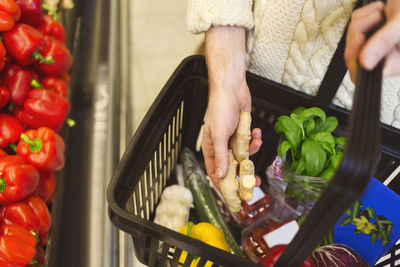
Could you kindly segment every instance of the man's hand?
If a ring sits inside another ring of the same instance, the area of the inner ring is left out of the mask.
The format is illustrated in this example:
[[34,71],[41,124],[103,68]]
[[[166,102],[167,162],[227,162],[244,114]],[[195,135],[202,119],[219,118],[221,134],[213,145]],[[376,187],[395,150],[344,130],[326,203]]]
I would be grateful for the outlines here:
[[[236,129],[239,120],[240,110],[251,112],[251,96],[245,78],[245,29],[240,27],[224,26],[211,27],[206,34],[206,49],[205,49],[209,75],[209,101],[205,121],[202,143],[202,147],[207,173],[212,179],[218,188],[218,179],[225,176],[229,166],[228,143],[230,138]],[[250,145],[250,154],[256,153],[261,145],[261,129],[254,129],[252,132],[252,141]]]
[[[353,12],[347,35],[345,54],[345,60],[353,82],[355,79],[357,64],[357,60],[364,69],[368,70],[372,70],[382,59],[386,57],[384,68],[383,76],[392,76],[400,74],[400,0],[388,0],[386,8],[382,2],[375,2],[358,9]],[[366,34],[379,25],[382,21],[385,13],[387,21],[384,26],[379,30],[366,42]]]

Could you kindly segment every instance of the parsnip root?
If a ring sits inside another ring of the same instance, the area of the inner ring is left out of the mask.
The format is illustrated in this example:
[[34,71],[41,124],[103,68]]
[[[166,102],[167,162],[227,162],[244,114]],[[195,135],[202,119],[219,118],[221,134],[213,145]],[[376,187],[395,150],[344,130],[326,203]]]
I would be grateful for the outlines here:
[[227,174],[224,178],[219,179],[220,189],[222,194],[231,211],[234,212],[239,212],[241,207],[241,201],[238,194],[239,183],[236,178],[238,162],[236,161],[232,152],[232,150],[229,150],[229,155],[230,159],[229,164],[229,168]]

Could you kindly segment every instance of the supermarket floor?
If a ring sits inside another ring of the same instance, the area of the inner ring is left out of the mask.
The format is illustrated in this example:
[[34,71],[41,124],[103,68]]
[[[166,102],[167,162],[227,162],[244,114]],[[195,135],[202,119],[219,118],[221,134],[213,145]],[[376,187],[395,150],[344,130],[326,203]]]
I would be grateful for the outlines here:
[[[130,58],[128,63],[131,71],[131,81],[130,88],[134,88],[131,93],[132,113],[133,113],[131,125],[133,126],[132,133],[136,129],[151,104],[178,64],[186,57],[201,52],[203,37],[202,35],[192,35],[187,30],[185,21],[186,5],[186,0],[154,0],[150,2],[147,0],[134,0],[130,2],[129,11],[129,19],[130,25],[126,25],[130,30],[129,49],[131,49]],[[137,267],[142,266],[131,253],[132,249],[131,239],[122,233],[121,240],[125,249],[119,251],[125,255],[119,255],[125,259],[123,267]]]

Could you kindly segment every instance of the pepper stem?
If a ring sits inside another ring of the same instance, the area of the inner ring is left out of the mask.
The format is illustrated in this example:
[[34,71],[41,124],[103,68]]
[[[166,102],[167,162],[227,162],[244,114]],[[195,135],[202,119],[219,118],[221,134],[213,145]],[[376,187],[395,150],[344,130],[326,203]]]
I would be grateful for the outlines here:
[[37,88],[44,88],[42,84],[40,84],[40,82],[38,80],[34,79],[32,79],[30,85],[32,86],[30,87]]
[[194,223],[193,222],[189,222],[188,225],[187,232],[187,236],[192,237],[192,228],[194,225]]
[[7,107],[8,111],[12,112],[15,106],[15,103],[10,102]]
[[38,63],[53,64],[54,62],[54,61],[53,57],[49,56],[48,57],[44,57],[38,50],[35,50],[31,55],[32,58],[37,60],[40,62]]
[[71,119],[72,118],[67,118],[66,121],[65,121],[68,126],[72,128],[72,127],[76,126],[76,124],[75,120]]
[[7,184],[4,178],[2,177],[0,177],[0,193],[3,193],[7,185]]
[[37,234],[35,234],[37,233],[32,230],[30,230],[30,232],[35,238],[37,243],[39,243],[39,238]]
[[58,16],[56,10],[45,4],[42,4],[41,6],[43,10],[44,10],[51,16],[54,21],[57,21],[58,20]]
[[25,134],[23,133],[20,138],[27,144],[29,145],[30,150],[32,153],[36,153],[40,151],[42,148],[43,142],[40,138],[36,138],[32,140]]
[[14,143],[12,143],[8,146],[15,152],[17,151],[17,145]]

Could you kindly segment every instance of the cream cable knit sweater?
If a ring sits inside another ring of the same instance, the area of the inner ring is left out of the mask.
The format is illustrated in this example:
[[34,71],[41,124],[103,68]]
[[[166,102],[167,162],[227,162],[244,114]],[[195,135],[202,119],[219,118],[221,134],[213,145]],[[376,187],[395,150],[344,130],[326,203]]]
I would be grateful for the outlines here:
[[[357,0],[202,0],[189,0],[187,18],[189,30],[194,33],[206,32],[212,25],[231,25],[242,26],[249,30],[247,58],[248,71],[252,72],[312,95],[315,95],[317,91],[350,16]],[[381,119],[384,123],[400,128],[400,77],[384,79],[383,87]],[[354,87],[347,73],[334,100],[335,104],[351,109]]]

